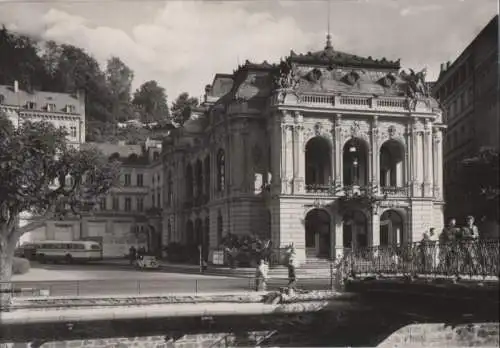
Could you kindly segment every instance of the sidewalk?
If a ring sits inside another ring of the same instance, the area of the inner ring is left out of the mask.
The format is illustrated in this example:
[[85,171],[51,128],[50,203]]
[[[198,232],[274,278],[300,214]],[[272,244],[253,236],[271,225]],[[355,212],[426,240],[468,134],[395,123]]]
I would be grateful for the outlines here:
[[[160,269],[169,272],[179,273],[200,274],[231,277],[244,278],[255,277],[256,268],[244,267],[232,268],[225,266],[213,265],[209,265],[205,271],[201,273],[199,265],[170,263],[169,261],[160,260]],[[318,278],[326,279],[331,277],[331,270],[328,268],[309,267],[307,264],[297,269],[297,276],[299,277],[311,279]],[[269,269],[269,277],[275,279],[283,279],[288,278],[288,269],[284,266],[276,266]],[[132,267],[127,259],[106,259],[95,264],[110,265],[119,265]]]

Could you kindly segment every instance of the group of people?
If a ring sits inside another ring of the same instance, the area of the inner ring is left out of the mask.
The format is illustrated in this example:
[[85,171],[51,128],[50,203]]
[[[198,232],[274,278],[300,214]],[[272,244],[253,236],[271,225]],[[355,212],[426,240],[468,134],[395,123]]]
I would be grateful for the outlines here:
[[[288,271],[288,283],[287,288],[289,292],[293,292],[296,287],[297,279],[296,270],[298,266],[298,261],[297,257],[296,250],[293,244],[287,248],[285,258],[286,256],[286,264]],[[269,279],[269,258],[262,257],[259,261],[257,266],[255,279],[256,281],[256,291],[267,291],[267,283]]]
[[421,255],[423,259],[422,265],[425,271],[432,271],[433,264],[437,264],[440,269],[450,271],[455,268],[455,274],[467,267],[473,267],[476,262],[475,248],[473,246],[475,240],[479,239],[479,230],[474,223],[475,221],[473,216],[467,216],[465,222],[465,226],[458,226],[455,218],[451,218],[446,226],[438,236],[436,236],[434,227],[424,234],[420,245],[422,249]]
[[136,247],[132,246],[129,249],[129,260],[130,264],[134,264],[135,261],[142,256],[146,255],[147,254],[146,250],[144,246],[142,246],[137,249]]

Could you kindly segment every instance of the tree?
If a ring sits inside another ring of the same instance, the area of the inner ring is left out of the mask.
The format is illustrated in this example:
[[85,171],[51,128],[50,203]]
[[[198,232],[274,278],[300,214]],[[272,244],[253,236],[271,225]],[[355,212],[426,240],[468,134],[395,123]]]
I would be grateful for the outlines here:
[[499,167],[499,155],[498,151],[492,148],[482,147],[475,156],[464,159],[461,163],[462,178],[461,185],[467,197],[467,205],[471,214],[473,214],[478,219],[486,219],[499,221],[498,209],[500,188],[499,187],[500,174]]
[[169,112],[167,104],[167,97],[164,88],[158,85],[156,81],[152,80],[144,83],[135,91],[133,99],[133,104],[140,108],[142,111],[142,122],[147,123],[154,121],[159,121],[163,119],[168,118]]
[[131,86],[134,75],[132,70],[117,57],[112,57],[107,61],[107,65],[105,73],[106,81],[111,97],[113,120],[124,121],[130,119],[133,114],[132,107],[130,103],[131,95]]
[[14,34],[10,32],[3,26],[0,30],[0,84],[5,84],[12,85],[17,79],[20,88],[28,90],[46,88],[50,83],[43,61],[39,56],[37,42],[30,37]]
[[188,93],[184,92],[179,95],[173,104],[171,109],[173,121],[181,125],[189,118],[193,109],[199,105],[198,99],[194,97],[190,97]]
[[[27,121],[16,129],[4,114],[0,114],[0,282],[9,281],[11,277],[13,256],[16,245],[23,231],[17,226],[20,212],[29,212],[35,215],[36,219],[33,224],[43,222],[49,219],[61,218],[90,210],[115,184],[119,169],[119,162],[111,162],[95,149],[78,150],[69,146],[66,141],[66,134],[49,123]],[[2,291],[2,304],[9,303],[10,296]],[[6,284],[1,282],[0,289],[4,290],[10,287]]]

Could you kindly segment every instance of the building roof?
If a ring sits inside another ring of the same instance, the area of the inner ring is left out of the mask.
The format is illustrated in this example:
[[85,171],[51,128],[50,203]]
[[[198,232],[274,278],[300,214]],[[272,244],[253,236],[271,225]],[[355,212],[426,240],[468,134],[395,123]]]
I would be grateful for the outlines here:
[[466,55],[468,55],[480,38],[485,35],[494,34],[497,38],[495,42],[498,46],[498,15],[499,14],[495,15],[481,31],[469,44],[462,52],[453,62],[454,63],[446,62],[449,64],[442,64],[442,68],[439,75],[434,87],[440,86],[442,82],[446,80],[448,77],[453,75],[453,71],[455,71],[455,66],[459,64]]
[[35,102],[34,110],[43,111],[47,111],[47,104],[54,104],[55,108],[52,112],[67,112],[65,108],[69,105],[74,106],[76,111],[79,112],[80,103],[77,95],[73,95],[65,93],[42,91],[34,91],[30,92],[19,89],[16,94],[13,86],[0,85],[0,104],[15,106],[25,107],[28,102]]
[[382,69],[392,69],[398,70],[400,67],[400,60],[394,61],[389,61],[384,57],[379,60],[371,57],[363,57],[335,50],[331,44],[330,39],[330,35],[327,38],[327,44],[323,50],[314,52],[309,52],[305,54],[297,54],[292,50],[290,53],[290,58],[292,62],[303,64],[339,67],[367,68]]
[[122,158],[126,158],[133,154],[135,154],[140,157],[143,153],[143,149],[141,145],[129,145],[106,143],[98,143],[88,142],[90,143],[85,143],[80,146],[85,149],[95,148],[99,150],[106,156],[110,156],[116,153],[118,153]]

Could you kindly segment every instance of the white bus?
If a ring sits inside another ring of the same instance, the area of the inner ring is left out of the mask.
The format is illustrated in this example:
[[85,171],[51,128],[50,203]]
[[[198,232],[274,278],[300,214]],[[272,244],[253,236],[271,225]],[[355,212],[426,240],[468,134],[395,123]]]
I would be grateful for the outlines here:
[[92,241],[51,241],[47,240],[45,241],[38,241],[33,243],[36,250],[35,257],[40,263],[45,263],[50,261],[55,262],[62,261],[67,263],[91,261],[102,260],[102,249],[99,243]]

